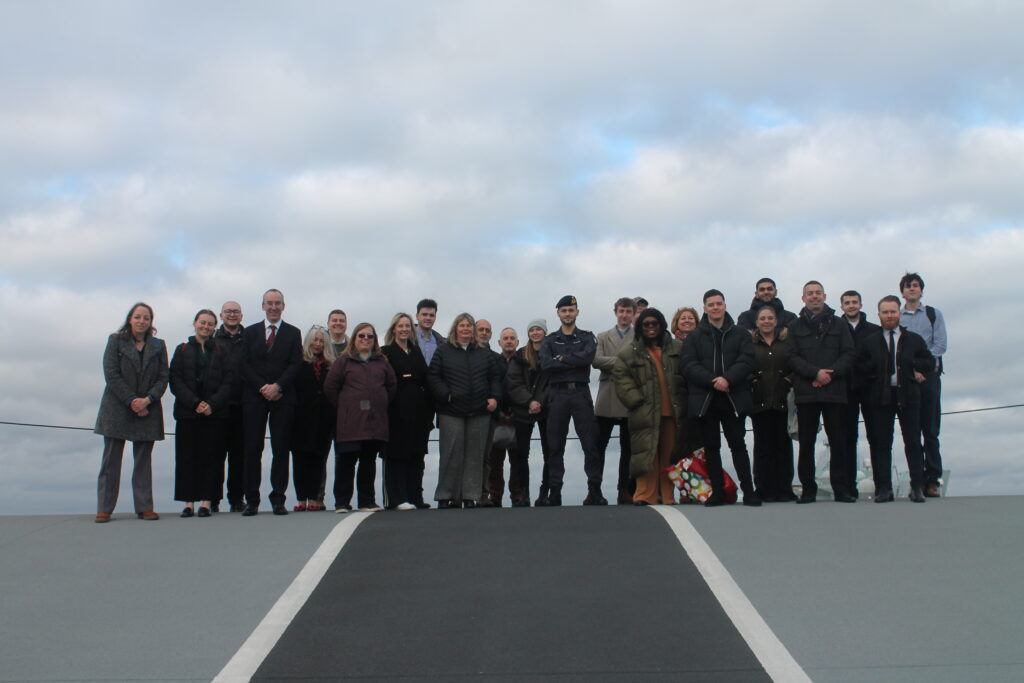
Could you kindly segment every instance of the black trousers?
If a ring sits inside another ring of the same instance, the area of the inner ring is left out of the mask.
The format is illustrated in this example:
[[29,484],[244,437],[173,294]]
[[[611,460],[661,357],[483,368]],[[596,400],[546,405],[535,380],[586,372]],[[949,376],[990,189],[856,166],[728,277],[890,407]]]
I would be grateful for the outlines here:
[[815,447],[819,422],[823,420],[830,450],[830,482],[834,493],[847,493],[852,486],[848,478],[849,466],[846,446],[845,423],[845,404],[835,403],[803,403],[798,405],[797,409],[799,440],[798,475],[805,492],[814,494],[817,490],[815,456]]
[[284,505],[289,478],[289,446],[295,405],[281,401],[249,400],[243,406],[245,438],[245,460],[244,477],[246,503],[257,506],[260,501],[260,491],[262,476],[262,456],[264,448],[265,434],[268,423],[271,437],[272,460],[270,477],[272,490],[269,498],[272,505]]
[[848,396],[848,402],[844,411],[845,417],[846,448],[848,457],[847,479],[851,486],[851,492],[855,497],[857,493],[855,488],[859,461],[857,457],[857,448],[859,432],[859,418],[863,417],[869,449],[871,445],[872,437],[871,423],[873,419],[873,413],[863,394],[850,392]]
[[788,410],[769,410],[753,414],[751,418],[753,430],[753,479],[755,488],[764,499],[791,499],[793,495],[792,483],[794,474],[793,445],[788,430]]
[[244,480],[244,470],[245,454],[243,409],[241,404],[233,404],[228,407],[227,417],[224,421],[224,450],[220,453],[216,468],[217,483],[216,488],[216,494],[212,501],[219,502],[224,496],[225,466],[227,470],[227,500],[231,506],[243,505],[245,495]]
[[414,503],[422,502],[422,489],[417,487],[422,480],[422,476],[414,461],[404,458],[392,458],[384,455],[383,464],[384,507],[392,508],[402,503]]
[[[357,507],[374,507],[376,503],[375,489],[376,467],[376,460],[381,450],[382,442],[376,441],[362,441],[358,450],[342,451],[336,443],[335,478],[333,490],[336,509],[351,505],[354,476],[357,495]],[[349,443],[340,446],[343,448],[350,447]]]
[[937,483],[942,474],[942,463],[939,442],[939,437],[941,418],[941,375],[932,373],[928,376],[925,382],[920,384],[920,390],[921,400],[919,412],[920,431],[923,439],[924,467],[925,483]]
[[884,406],[874,406],[872,422],[873,433],[871,441],[871,459],[876,492],[892,490],[892,448],[894,437],[894,421],[898,415],[900,424],[906,458],[912,486],[925,486],[925,481],[923,449],[920,438],[920,406],[908,406],[902,409],[897,408],[895,390],[892,390],[889,404]]
[[548,483],[550,488],[557,491],[561,489],[564,477],[564,453],[571,418],[584,453],[584,467],[589,488],[601,487],[603,476],[604,463],[597,446],[597,428],[592,399],[588,386],[580,383],[574,388],[563,387],[555,385],[550,387],[548,397],[547,431],[550,451],[548,457]]
[[538,426],[540,440],[543,459],[541,486],[546,489],[549,485],[549,474],[548,469],[549,447],[547,432],[547,418],[541,418],[537,423],[527,422],[516,422],[515,427],[517,448],[510,455],[511,463],[510,467],[515,468],[518,474],[518,482],[528,500],[530,475],[529,458],[534,423]]
[[186,502],[209,500],[215,500],[219,491],[217,472],[217,465],[224,450],[223,444],[225,420],[203,417],[194,419],[177,420],[175,431],[175,500]]
[[618,466],[617,491],[627,492],[631,497],[636,491],[636,481],[629,476],[629,467],[631,455],[630,435],[628,425],[628,418],[614,418],[597,416],[598,430],[598,449],[601,456],[602,466],[605,461],[605,454],[613,429],[617,425],[619,429],[619,448],[620,454]]
[[753,490],[749,456],[745,442],[745,416],[737,416],[733,411],[711,406],[704,415],[698,419],[704,444],[706,464],[712,487],[715,492],[721,491],[724,484],[724,479],[721,455],[721,439],[719,429],[723,432],[731,452],[733,464],[742,490],[746,494]]
[[304,448],[292,451],[293,473],[293,481],[296,497],[299,501],[312,500],[319,500],[324,471],[330,450],[331,442],[330,435],[327,435],[317,449]]

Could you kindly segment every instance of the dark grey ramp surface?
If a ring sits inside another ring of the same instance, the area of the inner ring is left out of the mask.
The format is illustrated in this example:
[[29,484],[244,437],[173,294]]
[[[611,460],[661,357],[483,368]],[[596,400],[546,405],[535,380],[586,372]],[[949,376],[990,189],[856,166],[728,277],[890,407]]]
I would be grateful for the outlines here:
[[645,508],[564,508],[556,509],[492,509],[378,514],[363,522],[252,680],[328,680],[419,681],[469,679],[511,681],[620,681],[642,678],[646,681],[770,681],[660,516]]

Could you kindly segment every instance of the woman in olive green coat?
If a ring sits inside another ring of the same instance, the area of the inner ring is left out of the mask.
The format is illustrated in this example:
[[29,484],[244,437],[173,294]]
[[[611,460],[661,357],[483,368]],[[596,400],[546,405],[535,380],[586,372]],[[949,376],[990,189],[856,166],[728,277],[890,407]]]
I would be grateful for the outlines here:
[[635,505],[674,504],[673,485],[664,471],[669,465],[685,409],[685,402],[681,400],[681,388],[678,383],[682,343],[669,336],[665,319],[658,309],[647,308],[637,318],[633,342],[620,352],[613,367],[613,379],[617,395],[627,409],[631,443],[630,475],[636,479],[637,486],[633,501]]

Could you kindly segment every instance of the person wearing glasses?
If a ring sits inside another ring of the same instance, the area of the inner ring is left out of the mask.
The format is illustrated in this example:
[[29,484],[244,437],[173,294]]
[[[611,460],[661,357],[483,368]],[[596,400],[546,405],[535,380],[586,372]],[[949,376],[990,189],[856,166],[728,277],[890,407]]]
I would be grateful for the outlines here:
[[[225,429],[233,388],[233,365],[227,352],[213,341],[217,320],[213,310],[203,309],[196,314],[193,323],[195,334],[176,348],[170,364],[170,387],[175,399],[173,412],[176,420],[175,441],[175,500],[186,503],[180,517],[211,517],[212,503],[219,496],[221,486],[217,470],[224,452]],[[200,502],[198,512],[193,511],[196,500]]]
[[230,512],[242,512],[244,508],[244,431],[242,401],[242,383],[239,368],[243,330],[243,314],[240,303],[234,301],[227,301],[222,306],[220,317],[222,323],[214,335],[213,340],[226,354],[232,367],[233,383],[225,424],[224,450],[220,455],[217,465],[217,480],[216,498],[212,503],[212,512],[218,512],[220,501],[224,493],[225,484],[228,503]]
[[411,315],[399,312],[393,318],[385,336],[385,345],[381,350],[395,372],[397,384],[396,395],[389,408],[389,442],[384,454],[384,471],[385,505],[387,509],[406,510],[431,507],[423,500],[422,477],[429,433],[433,427],[433,403],[426,386],[427,364],[420,349],[413,340],[414,324]]
[[118,497],[122,456],[126,441],[133,441],[134,467],[132,479],[135,509],[139,519],[158,520],[159,516],[153,509],[151,452],[155,441],[164,439],[163,413],[160,400],[167,387],[169,374],[166,345],[155,336],[156,330],[153,326],[153,309],[147,304],[140,302],[131,307],[120,330],[109,336],[103,358],[103,368],[106,385],[102,396],[94,432],[103,436],[104,447],[98,482],[98,509],[95,521],[99,524],[109,522]]
[[663,314],[658,309],[648,307],[636,319],[636,332],[616,358],[612,371],[615,390],[628,412],[631,453],[629,474],[636,479],[636,489],[632,499],[633,505],[674,504],[674,485],[664,471],[669,465],[686,408],[680,399],[679,383],[679,369],[681,365],[682,343],[671,336]]
[[439,345],[430,364],[427,381],[436,402],[440,426],[440,457],[438,481],[435,497],[441,509],[460,507],[476,508],[483,492],[484,461],[490,427],[491,415],[496,409],[501,391],[499,369],[492,352],[477,343],[474,318],[468,313],[461,313],[454,319],[447,342]]
[[329,370],[336,358],[327,329],[319,325],[313,325],[307,333],[303,345],[303,362],[295,381],[297,404],[290,446],[292,450],[293,466],[293,480],[297,501],[294,511],[322,511],[320,488],[335,429],[336,417],[335,409],[327,400],[324,393],[324,383]]
[[345,351],[332,365],[325,381],[324,390],[327,399],[336,409],[335,451],[336,459],[334,490],[336,512],[343,513],[352,510],[353,479],[355,475],[358,506],[361,511],[380,511],[375,494],[376,459],[389,440],[388,408],[396,393],[397,385],[394,371],[381,352],[375,329],[370,323],[362,322],[355,327]]

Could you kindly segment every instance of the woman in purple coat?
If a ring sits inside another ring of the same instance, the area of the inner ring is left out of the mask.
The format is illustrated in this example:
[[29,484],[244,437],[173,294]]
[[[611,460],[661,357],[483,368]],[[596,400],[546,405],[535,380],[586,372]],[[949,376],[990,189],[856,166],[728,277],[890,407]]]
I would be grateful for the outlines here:
[[381,353],[375,330],[371,324],[363,322],[356,326],[343,353],[332,365],[324,384],[325,397],[337,408],[336,440],[335,449],[337,456],[334,489],[336,512],[343,513],[352,510],[353,478],[355,474],[358,506],[361,511],[376,511],[381,509],[376,502],[374,487],[376,472],[376,459],[388,440],[388,407],[396,392],[396,379],[393,369]]

